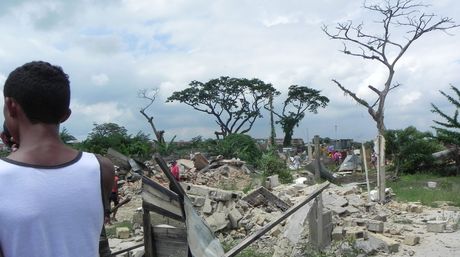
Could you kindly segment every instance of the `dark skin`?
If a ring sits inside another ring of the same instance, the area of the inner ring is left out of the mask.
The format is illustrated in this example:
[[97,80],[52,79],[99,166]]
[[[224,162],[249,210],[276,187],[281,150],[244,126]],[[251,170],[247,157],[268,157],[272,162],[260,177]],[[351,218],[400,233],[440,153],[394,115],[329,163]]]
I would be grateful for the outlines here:
[[[78,151],[65,145],[60,139],[59,134],[59,124],[32,123],[25,114],[22,108],[13,98],[5,97],[3,110],[6,124],[11,135],[16,141],[20,145],[19,149],[12,153],[6,158],[16,161],[34,165],[47,166],[54,166],[67,163],[75,159],[79,153]],[[114,179],[114,167],[111,161],[105,157],[97,156],[101,166],[103,194],[105,198],[105,202],[108,202]],[[70,108],[60,120],[61,123],[68,119],[71,113]],[[0,248],[0,257],[4,256]]]

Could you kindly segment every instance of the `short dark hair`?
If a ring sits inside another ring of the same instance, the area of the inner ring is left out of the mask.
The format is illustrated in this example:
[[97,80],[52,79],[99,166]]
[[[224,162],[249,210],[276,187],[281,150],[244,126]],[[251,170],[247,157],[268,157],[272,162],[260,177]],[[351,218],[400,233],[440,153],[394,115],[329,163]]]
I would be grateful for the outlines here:
[[19,103],[28,119],[33,123],[38,123],[59,124],[68,111],[70,102],[70,83],[67,74],[64,73],[61,67],[53,65],[47,62],[39,61],[33,61],[20,66],[10,73],[5,83],[3,92],[5,97],[11,97]]

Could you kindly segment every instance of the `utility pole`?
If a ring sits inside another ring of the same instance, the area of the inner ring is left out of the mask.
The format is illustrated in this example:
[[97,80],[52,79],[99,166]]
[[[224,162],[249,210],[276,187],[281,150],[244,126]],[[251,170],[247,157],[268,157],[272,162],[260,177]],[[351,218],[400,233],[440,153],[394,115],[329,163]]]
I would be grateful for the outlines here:
[[338,127],[336,123],[334,127],[335,131],[335,141],[334,150],[337,150],[338,148],[338,144],[337,131],[337,127]]

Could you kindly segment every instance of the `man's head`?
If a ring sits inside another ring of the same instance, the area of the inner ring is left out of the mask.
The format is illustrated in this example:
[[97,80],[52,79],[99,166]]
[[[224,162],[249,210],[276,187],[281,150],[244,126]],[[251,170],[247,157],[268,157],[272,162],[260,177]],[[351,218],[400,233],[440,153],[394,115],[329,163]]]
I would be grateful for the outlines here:
[[69,106],[70,102],[70,89],[68,77],[60,67],[52,65],[46,62],[38,61],[34,61],[17,68],[9,74],[4,86],[4,97],[9,98],[19,104],[28,120],[33,124],[37,123],[58,124],[66,120],[70,112]]

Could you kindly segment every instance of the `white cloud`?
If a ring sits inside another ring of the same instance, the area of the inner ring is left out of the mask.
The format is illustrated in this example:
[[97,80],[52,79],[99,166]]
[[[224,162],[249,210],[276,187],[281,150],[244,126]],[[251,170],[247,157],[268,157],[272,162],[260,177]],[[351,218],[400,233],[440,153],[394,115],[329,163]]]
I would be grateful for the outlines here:
[[296,23],[299,21],[295,18],[291,18],[286,16],[277,16],[277,17],[270,19],[266,19],[261,22],[267,27],[272,27],[278,25],[284,25],[289,24]]
[[94,85],[99,86],[105,86],[109,82],[109,78],[107,74],[103,73],[99,73],[101,74],[93,75],[91,76],[91,80]]
[[7,78],[4,74],[0,73],[0,85],[2,85],[2,88]]
[[91,122],[100,123],[113,122],[117,123],[117,121],[121,120],[125,120],[129,117],[133,117],[130,111],[120,106],[114,102],[101,102],[93,104],[88,104],[72,101],[71,108],[74,116],[78,115],[79,116],[86,120],[90,120]]
[[[375,97],[368,84],[380,89],[386,78],[387,70],[378,63],[341,54],[342,44],[338,41],[329,40],[320,29],[322,22],[333,29],[336,23],[352,19],[357,25],[363,20],[367,26],[375,19],[361,9],[362,1],[327,0],[316,2],[298,0],[288,1],[259,0],[251,1],[172,0],[68,1],[60,0],[44,1],[22,0],[0,4],[0,24],[1,37],[0,46],[0,82],[14,68],[28,61],[43,59],[61,65],[69,75],[72,83],[73,113],[68,129],[81,136],[90,131],[93,122],[115,122],[126,127],[133,133],[142,130],[149,132],[149,126],[137,112],[142,103],[136,96],[137,89],[160,87],[159,97],[151,110],[159,127],[169,133],[188,139],[201,133],[206,137],[212,137],[216,127],[213,118],[182,104],[165,104],[164,100],[175,91],[183,89],[193,80],[206,81],[223,75],[251,78],[255,77],[272,84],[284,94],[290,84],[305,85],[319,90],[331,100],[329,106],[316,115],[308,114],[294,136],[305,136],[306,125],[312,133],[327,133],[323,136],[334,137],[332,126],[339,124],[341,136],[363,138],[365,134],[374,135],[375,125],[365,109],[343,93],[330,79],[335,79],[371,103]],[[403,85],[391,92],[387,99],[388,108],[385,118],[387,123],[403,126],[400,116],[421,126],[429,127],[432,121],[424,113],[429,113],[429,103],[438,98],[438,90],[446,90],[450,84],[460,85],[460,51],[458,47],[460,37],[458,28],[452,37],[438,32],[429,33],[413,44],[397,65],[394,81]],[[458,17],[454,10],[460,9],[460,2],[452,0],[432,4],[436,14]],[[268,136],[267,120],[257,121],[251,133],[257,137]]]
[[417,91],[412,91],[414,92],[409,92],[405,94],[401,95],[403,96],[398,99],[399,100],[398,103],[399,106],[406,106],[414,104],[417,100],[419,100],[422,94],[421,92]]

